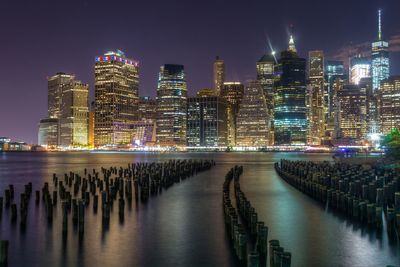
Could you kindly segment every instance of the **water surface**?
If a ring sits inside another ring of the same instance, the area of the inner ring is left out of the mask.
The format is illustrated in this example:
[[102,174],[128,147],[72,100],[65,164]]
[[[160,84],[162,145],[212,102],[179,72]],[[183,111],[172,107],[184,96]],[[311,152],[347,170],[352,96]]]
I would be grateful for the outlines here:
[[147,266],[151,267],[202,266],[239,266],[232,251],[224,227],[221,190],[225,175],[230,168],[236,164],[244,165],[244,173],[241,179],[241,187],[258,212],[259,219],[264,221],[269,228],[269,239],[279,239],[283,247],[292,253],[292,266],[299,267],[317,266],[326,267],[349,266],[365,266],[376,267],[391,264],[400,266],[400,248],[396,241],[389,240],[385,231],[377,233],[350,221],[335,213],[328,210],[317,202],[297,191],[278,177],[273,168],[273,163],[281,158],[315,160],[330,160],[331,156],[327,154],[279,153],[187,153],[165,154],[141,153],[95,153],[81,152],[77,153],[0,153],[0,194],[4,195],[4,189],[12,182],[16,188],[15,200],[19,202],[19,192],[23,189],[23,185],[31,181],[35,190],[39,190],[45,181],[52,182],[52,173],[62,174],[71,171],[83,173],[83,169],[117,166],[125,167],[131,162],[156,161],[160,162],[172,159],[202,158],[213,159],[218,163],[212,170],[199,174],[171,187],[146,203],[132,203],[131,208],[127,204],[124,220],[120,222],[117,210],[112,213],[109,228],[103,227],[101,217],[101,211],[95,216],[89,208],[85,216],[85,231],[82,239],[75,231],[70,220],[67,238],[63,238],[61,233],[62,219],[58,205],[52,225],[48,225],[42,204],[36,207],[32,196],[28,218],[28,226],[25,232],[21,231],[18,223],[13,226],[10,222],[9,212],[4,209],[0,224],[0,239],[10,239],[9,258],[9,266],[85,266],[89,267],[108,266]]

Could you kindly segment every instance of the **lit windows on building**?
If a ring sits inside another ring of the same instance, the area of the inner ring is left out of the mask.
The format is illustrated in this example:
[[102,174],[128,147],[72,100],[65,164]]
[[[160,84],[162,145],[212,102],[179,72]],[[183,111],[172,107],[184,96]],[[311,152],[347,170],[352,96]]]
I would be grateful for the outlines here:
[[236,121],[236,146],[247,147],[267,146],[270,145],[269,133],[270,131],[270,122],[268,114],[268,109],[265,100],[263,89],[259,81],[251,81],[245,88],[243,99],[240,103]]
[[372,59],[371,65],[372,71],[372,87],[374,92],[380,89],[381,81],[388,79],[390,74],[389,55],[389,42],[382,40],[381,13],[380,9],[378,12],[378,36],[377,41],[373,42],[372,45],[371,57]]
[[351,59],[350,66],[350,80],[352,84],[357,85],[358,85],[361,79],[371,77],[371,63],[369,59],[364,57],[355,57]]
[[360,86],[353,84],[346,84],[337,92],[337,96],[339,105],[338,123],[339,123],[340,130],[338,138],[341,139],[352,139],[356,141],[360,141],[366,138],[367,132],[367,122],[366,93]]
[[393,76],[388,79],[381,82],[380,88],[377,92],[378,114],[378,120],[380,128],[380,133],[384,134],[388,134],[392,129],[400,127],[400,76]]
[[273,142],[273,130],[272,123],[273,125],[274,103],[274,73],[275,59],[273,54],[265,54],[256,62],[257,79],[260,83],[262,87],[267,107],[269,121],[268,123],[271,127],[269,136],[271,145]]
[[239,82],[225,82],[222,89],[220,95],[227,103],[227,117],[228,139],[227,141],[229,146],[235,146],[236,142],[236,121],[237,115],[239,108],[240,103],[243,97],[244,91],[244,85]]
[[217,56],[215,61],[214,64],[213,69],[214,89],[216,93],[216,95],[219,95],[224,83],[225,79],[225,66],[224,61]]
[[333,100],[334,91],[333,87],[334,83],[337,78],[342,79],[344,79],[345,74],[343,61],[339,61],[329,60],[327,61],[326,62],[324,71],[325,71],[326,92],[328,96],[326,105],[328,106],[328,109],[327,114],[329,119],[333,118],[334,113],[334,98]]
[[200,96],[188,98],[187,115],[187,146],[192,147],[221,147],[227,145],[227,103],[223,98],[216,96]]
[[62,106],[59,120],[60,126],[60,145],[64,147],[71,147],[84,146],[88,145],[88,127],[89,113],[88,104],[89,86],[78,81],[74,81],[65,86],[63,91],[62,102]]
[[183,65],[167,64],[160,67],[157,91],[157,98],[156,115],[157,121],[156,134],[157,144],[161,146],[186,146],[187,116],[186,117],[187,107],[187,91],[186,78]]
[[324,56],[322,51],[309,51],[309,81],[307,98],[308,102],[309,113],[308,117],[310,126],[309,143],[313,145],[321,145],[325,137],[325,133],[328,107],[328,94],[325,90],[324,77]]
[[139,65],[137,61],[126,58],[122,51],[117,50],[115,51],[110,51],[101,56],[95,58],[95,146],[130,144],[132,140],[131,139],[130,125],[138,119],[138,105],[139,99],[138,95],[139,85]]
[[59,123],[58,119],[54,118],[45,118],[47,119],[42,119],[39,124],[38,139],[38,144],[42,146],[49,147],[57,147],[59,144]]
[[281,57],[275,68],[275,73],[276,75],[274,87],[274,133],[275,145],[305,145],[307,141],[308,124],[307,119],[306,96],[306,59],[298,57],[294,43],[293,38],[291,37],[288,50],[282,52]]

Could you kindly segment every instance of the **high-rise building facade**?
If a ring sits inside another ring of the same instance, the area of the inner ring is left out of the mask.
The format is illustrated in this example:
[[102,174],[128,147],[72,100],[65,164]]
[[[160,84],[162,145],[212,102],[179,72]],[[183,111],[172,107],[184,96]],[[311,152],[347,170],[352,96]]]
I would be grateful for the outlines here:
[[157,108],[156,106],[157,114],[157,121],[156,134],[157,144],[163,146],[186,146],[187,116],[187,91],[186,78],[183,65],[169,64],[161,66],[158,80],[157,95]]
[[337,96],[339,105],[339,116],[338,114],[339,121],[338,121],[340,129],[339,135],[338,137],[342,139],[351,139],[359,141],[366,137],[367,131],[366,96],[366,92],[361,89],[359,85],[351,84],[346,84],[337,92]]
[[220,96],[227,102],[227,116],[228,138],[227,142],[229,146],[236,146],[236,121],[237,115],[239,108],[239,106],[242,100],[244,92],[244,85],[239,82],[225,82],[222,89]]
[[325,104],[328,99],[328,95],[325,90],[324,75],[324,56],[322,51],[309,51],[309,67],[308,65],[309,72],[308,98],[309,108],[309,127],[310,131],[309,138],[309,144],[316,145],[322,144],[325,137],[325,132],[327,116],[328,106]]
[[381,9],[378,12],[378,37],[376,41],[372,43],[372,49],[371,54],[372,62],[371,60],[372,76],[372,84],[373,92],[380,89],[381,81],[385,80],[385,79],[389,78],[390,73],[389,66],[389,42],[382,40],[381,19]]
[[188,98],[187,113],[187,145],[190,147],[221,147],[227,145],[227,103],[223,98],[216,96],[200,96]]
[[215,92],[216,90],[216,95],[219,95],[224,83],[225,79],[225,66],[224,61],[217,56],[215,61],[214,64],[213,69],[214,87]]
[[268,111],[262,86],[259,81],[251,81],[245,88],[243,99],[240,103],[236,121],[236,145],[243,147],[260,147],[269,145],[269,134],[270,128],[268,115]]
[[306,61],[304,58],[300,58],[297,54],[293,38],[291,36],[289,43],[289,48],[281,53],[281,57],[275,69],[276,77],[274,86],[275,90],[274,105],[274,131],[275,145],[305,145],[307,141],[308,124],[307,119],[306,96]]
[[73,80],[63,88],[61,111],[59,119],[60,129],[60,145],[64,147],[69,147],[84,146],[88,145],[88,130],[89,110],[88,105],[89,85]]
[[38,144],[41,146],[52,147],[56,148],[59,144],[59,123],[58,119],[54,118],[45,118],[47,119],[42,119],[39,124],[38,139]]
[[274,71],[275,59],[272,54],[265,54],[256,62],[257,79],[261,84],[266,102],[268,114],[270,129],[269,135],[270,139],[269,143],[273,143],[273,131],[274,99]]
[[48,117],[51,118],[60,118],[62,103],[62,97],[64,89],[64,87],[72,82],[75,78],[76,77],[72,74],[68,74],[60,72],[48,78]]
[[325,98],[325,103],[328,108],[327,114],[329,119],[333,117],[333,115],[334,104],[333,97],[334,93],[333,86],[334,83],[337,78],[343,79],[345,75],[345,72],[344,65],[343,61],[328,60],[325,64],[324,72],[325,76],[325,93],[327,96],[327,98]]
[[110,51],[95,59],[95,146],[129,144],[132,142],[130,128],[130,124],[138,119],[138,109],[139,71],[138,62],[127,58],[122,51],[117,50],[115,51]]
[[363,78],[366,78],[371,77],[371,63],[369,58],[356,56],[358,57],[356,57],[352,58],[350,62],[350,80],[352,84],[358,85],[360,80]]
[[380,88],[377,92],[378,121],[380,126],[380,133],[384,134],[388,134],[392,129],[400,127],[400,76],[393,76],[388,79],[381,82]]
[[88,146],[88,100],[89,86],[80,82],[75,79],[75,75],[60,72],[48,78],[48,118],[41,120],[39,126],[39,144],[52,147],[59,146],[65,147]]
[[145,97],[140,97],[139,101],[138,116],[138,120],[141,121],[151,121],[155,122],[156,120],[156,100],[151,98],[147,96],[143,96]]

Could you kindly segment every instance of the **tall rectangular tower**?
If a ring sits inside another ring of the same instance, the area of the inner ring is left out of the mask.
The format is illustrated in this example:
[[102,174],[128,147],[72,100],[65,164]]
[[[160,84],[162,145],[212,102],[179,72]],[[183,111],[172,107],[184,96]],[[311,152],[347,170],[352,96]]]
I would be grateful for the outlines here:
[[224,83],[225,79],[225,66],[224,61],[217,56],[215,61],[214,64],[213,72],[214,76],[214,90],[216,91],[216,95],[219,95]]
[[389,78],[390,73],[389,72],[389,42],[382,40],[381,19],[381,9],[378,12],[378,37],[376,41],[372,43],[372,49],[371,54],[372,62],[371,60],[372,78],[372,86],[373,92],[380,89],[381,83],[385,79]]
[[325,101],[328,97],[324,89],[324,56],[322,51],[309,51],[309,88],[308,92],[309,102],[309,120],[310,126],[309,143],[313,145],[320,145],[325,137],[325,124],[327,115],[328,107]]
[[130,125],[138,119],[138,103],[139,99],[138,95],[139,87],[139,67],[138,62],[127,58],[122,51],[117,50],[115,51],[110,51],[95,59],[95,146],[129,144],[132,142],[131,137]]
[[186,146],[187,114],[187,93],[186,78],[183,65],[167,64],[160,67],[157,91],[157,96],[156,103],[157,101],[156,113],[157,123],[156,134],[157,144],[161,146]]
[[78,81],[73,81],[64,87],[62,98],[61,114],[59,119],[60,125],[60,144],[64,147],[69,147],[84,146],[88,145],[88,125],[89,113],[88,104],[89,86],[88,84],[84,84]]

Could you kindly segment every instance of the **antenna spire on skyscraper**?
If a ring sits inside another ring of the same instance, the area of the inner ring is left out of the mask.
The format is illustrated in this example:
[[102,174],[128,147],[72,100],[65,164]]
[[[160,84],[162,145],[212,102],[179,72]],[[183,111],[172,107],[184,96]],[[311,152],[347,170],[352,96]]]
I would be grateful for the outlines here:
[[381,41],[382,39],[382,35],[381,20],[381,9],[379,9],[378,12],[378,40]]
[[295,45],[295,44],[294,40],[293,35],[290,35],[289,45],[289,49],[288,50],[293,52],[297,52]]

